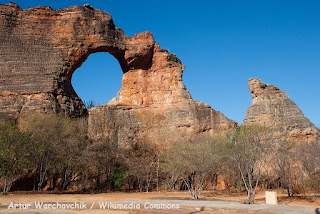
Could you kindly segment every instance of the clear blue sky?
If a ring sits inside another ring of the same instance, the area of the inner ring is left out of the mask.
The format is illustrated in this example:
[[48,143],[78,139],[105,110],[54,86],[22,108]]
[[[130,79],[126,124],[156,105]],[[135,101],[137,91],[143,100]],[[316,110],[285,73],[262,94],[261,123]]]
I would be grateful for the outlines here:
[[[183,77],[184,82],[194,99],[208,103],[217,110],[222,112],[228,117],[241,123],[252,100],[247,86],[248,78],[253,77],[259,77],[264,83],[273,84],[285,91],[309,119],[319,127],[320,121],[320,0],[296,0],[233,0],[183,1],[151,0],[147,1],[65,0],[17,0],[16,3],[25,8],[41,5],[51,6],[56,9],[88,3],[95,8],[109,12],[112,16],[116,25],[124,30],[127,35],[131,36],[135,33],[146,31],[152,31],[156,41],[163,48],[175,53],[186,66]],[[107,103],[120,90],[122,72],[116,60],[107,53],[98,53],[90,56],[83,66],[75,72],[72,82],[76,91],[83,100],[87,101],[92,99],[101,104]],[[0,0],[2,4],[10,1]]]

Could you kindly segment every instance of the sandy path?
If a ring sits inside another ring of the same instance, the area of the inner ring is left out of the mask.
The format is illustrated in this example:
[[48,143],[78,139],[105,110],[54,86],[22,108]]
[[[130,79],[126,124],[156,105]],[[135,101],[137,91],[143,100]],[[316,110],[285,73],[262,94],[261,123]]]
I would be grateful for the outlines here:
[[[204,192],[200,201],[190,200],[189,192],[162,192],[140,193],[126,193],[120,192],[112,193],[90,194],[18,194],[0,195],[0,213],[38,213],[50,213],[54,214],[71,213],[117,213],[134,213],[138,214],[143,213],[193,213],[197,212],[197,214],[214,213],[218,214],[223,213],[277,213],[273,208],[263,206],[264,200],[264,192],[260,192],[257,196],[257,202],[262,204],[255,209],[250,209],[253,207],[246,208],[247,205],[240,204],[239,201],[244,200],[247,195],[238,193],[230,194],[223,194],[220,192],[208,192]],[[280,204],[284,205],[283,210],[289,209],[291,206],[286,206],[283,204],[293,204],[301,206],[309,206],[308,211],[314,213],[316,207],[320,207],[320,201],[313,202],[306,199],[281,199],[286,195],[279,194]],[[179,209],[173,210],[147,210],[141,209],[143,204],[147,202],[152,203],[164,203],[168,204],[173,203],[179,203],[180,205]],[[134,209],[130,211],[126,210],[119,210],[101,209],[101,204],[107,204],[111,205],[120,204],[131,204],[134,206],[141,204],[140,209]],[[79,209],[51,209],[36,209],[35,204],[39,202],[45,204],[51,204],[54,206],[60,203],[60,206],[68,204],[69,206],[77,204]],[[13,204],[30,204],[28,209],[8,209],[11,203]],[[202,208],[206,208],[202,211],[198,211]],[[224,202],[219,202],[220,200]]]

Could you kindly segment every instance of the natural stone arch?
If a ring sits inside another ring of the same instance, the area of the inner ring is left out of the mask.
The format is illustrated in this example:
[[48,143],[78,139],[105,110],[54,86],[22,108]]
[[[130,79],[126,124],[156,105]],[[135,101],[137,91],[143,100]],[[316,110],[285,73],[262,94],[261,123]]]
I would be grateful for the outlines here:
[[2,119],[9,117],[17,118],[20,113],[36,110],[53,110],[57,112],[62,111],[74,117],[86,115],[87,111],[82,102],[73,89],[71,82],[72,74],[86,59],[90,54],[98,52],[107,52],[113,55],[119,62],[124,74],[121,88],[116,98],[107,105],[94,107],[89,114],[89,131],[94,138],[105,135],[122,144],[143,140],[158,143],[190,139],[193,135],[206,134],[211,135],[219,130],[234,128],[237,123],[228,119],[220,112],[215,111],[207,104],[194,101],[181,80],[184,66],[176,56],[161,48],[154,40],[152,34],[148,32],[140,33],[130,38],[120,29],[114,25],[111,15],[103,11],[94,9],[90,7],[75,6],[65,9],[55,10],[49,7],[38,7],[23,10],[15,4],[11,3],[7,5],[0,5],[0,11],[3,15],[0,20],[0,59],[1,71],[0,76],[2,83],[0,87],[0,115]]
[[[28,72],[25,77],[14,84],[16,87],[8,87],[16,78],[19,74],[18,72],[6,77],[5,83],[0,90],[15,93],[26,93],[31,95],[37,92],[47,92],[49,101],[48,105],[55,103],[54,105],[45,107],[64,111],[70,114],[79,115],[86,113],[81,101],[76,95],[71,84],[71,77],[73,73],[86,59],[91,53],[102,52],[108,52],[118,60],[125,75],[123,80],[128,88],[122,87],[121,92],[117,98],[117,104],[134,105],[149,105],[155,101],[170,103],[178,99],[191,99],[182,82],[182,72],[184,67],[177,57],[160,48],[155,42],[151,33],[147,32],[141,33],[131,38],[125,35],[123,31],[115,26],[109,13],[98,10],[94,10],[88,7],[74,6],[66,9],[54,10],[48,7],[40,7],[22,10],[19,6],[11,3],[0,7],[2,11],[7,11],[11,14],[2,19],[2,35],[6,46],[13,50],[22,50],[22,52],[2,52],[9,58],[13,58],[17,55],[33,54],[28,58],[6,65],[11,72],[15,67],[22,68],[27,61],[28,66],[25,68]],[[174,99],[167,99],[161,101],[161,92],[174,91]],[[148,89],[158,92],[155,99],[148,94]],[[29,84],[32,78],[39,80],[35,85]],[[39,57],[44,57],[43,62],[39,61]],[[29,106],[24,104],[21,110]],[[171,68],[165,71],[164,68]],[[38,69],[42,68],[45,72]],[[9,34],[5,32],[13,32]]]
[[77,95],[84,103],[86,107],[90,107],[98,105],[105,105],[114,98],[115,98],[120,90],[122,82],[123,72],[118,61],[115,57],[110,54],[106,52],[97,52],[99,53],[90,54],[89,56],[77,70],[73,73],[71,81],[72,86]]
[[[64,31],[71,32],[67,39],[65,38],[66,34],[60,32],[55,38],[60,38],[55,40],[57,46],[63,45],[62,49],[67,50],[62,54],[65,55],[60,69],[59,78],[55,79],[57,80],[55,92],[57,92],[58,103],[63,103],[65,97],[72,98],[72,99],[63,110],[67,110],[69,105],[72,109],[76,109],[79,104],[79,99],[73,89],[71,82],[71,78],[76,69],[85,61],[90,54],[101,52],[107,52],[114,56],[118,61],[124,74],[138,69],[143,70],[150,69],[152,62],[152,56],[155,43],[151,33],[142,33],[132,38],[130,38],[123,33],[123,31],[115,26],[111,17],[108,13],[86,7],[82,7],[76,6],[60,11],[59,15],[63,16],[68,14],[70,10],[74,13],[72,19],[69,17],[66,18],[70,25],[64,27]],[[82,114],[80,110],[79,115]]]

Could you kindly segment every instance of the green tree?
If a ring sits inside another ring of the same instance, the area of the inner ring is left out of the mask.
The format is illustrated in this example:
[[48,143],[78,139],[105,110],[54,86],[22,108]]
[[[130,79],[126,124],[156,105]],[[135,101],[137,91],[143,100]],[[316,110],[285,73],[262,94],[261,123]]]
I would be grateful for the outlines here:
[[122,168],[117,168],[113,169],[111,174],[110,179],[112,182],[113,188],[118,189],[119,189],[123,186],[124,182],[128,176],[128,171],[126,169]]
[[86,135],[87,132],[86,127],[86,122],[82,120],[69,118],[64,115],[34,113],[32,114],[26,115],[20,119],[20,126],[32,134],[33,140],[34,154],[33,154],[37,167],[37,171],[39,175],[38,190],[41,190],[50,176],[56,175],[60,175],[61,179],[61,185],[62,189],[66,189],[67,186],[79,176],[78,170],[79,168],[79,160],[82,150],[87,146]]
[[30,136],[26,133],[20,131],[16,124],[9,122],[4,122],[0,127],[0,176],[4,178],[4,183],[5,181],[3,192],[5,195],[9,191],[14,181],[18,178],[24,175],[28,170],[32,164],[32,159],[30,150],[32,145]]
[[108,138],[107,137],[103,137],[94,141],[87,149],[83,151],[84,153],[84,162],[85,160],[84,166],[87,170],[86,177],[95,182],[95,187],[99,189],[104,188],[111,189],[114,181],[111,179],[112,173],[118,163],[118,152],[117,145]]

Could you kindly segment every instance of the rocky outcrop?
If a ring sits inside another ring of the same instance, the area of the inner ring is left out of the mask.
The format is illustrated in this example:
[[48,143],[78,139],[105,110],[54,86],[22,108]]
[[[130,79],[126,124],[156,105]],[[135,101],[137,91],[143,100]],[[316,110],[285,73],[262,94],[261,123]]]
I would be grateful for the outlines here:
[[139,142],[148,142],[156,144],[161,147],[165,147],[172,142],[187,142],[194,137],[205,136],[212,135],[218,131],[228,130],[236,127],[236,122],[231,121],[220,112],[216,111],[206,104],[189,100],[189,102],[180,103],[176,105],[164,105],[156,107],[146,107],[142,108],[138,107],[120,106],[107,105],[103,106],[97,106],[90,110],[89,115],[89,129],[91,136],[99,138],[102,137],[107,137],[123,146]]
[[103,11],[94,9],[89,6],[75,6],[65,9],[55,10],[49,7],[39,7],[27,9],[21,9],[18,5],[11,3],[7,5],[0,5],[0,111],[1,120],[8,118],[16,118],[21,114],[34,110],[64,112],[75,117],[87,115],[87,110],[71,85],[71,77],[74,72],[87,58],[91,53],[100,52],[108,52],[117,59],[123,71],[123,79],[121,88],[117,96],[106,105],[96,107],[90,110],[89,117],[89,129],[93,137],[106,136],[125,144],[130,141],[147,140],[154,142],[160,142],[187,139],[194,135],[201,134],[211,134],[219,130],[234,128],[238,123],[228,119],[221,113],[216,111],[206,104],[194,101],[182,82],[182,75],[184,66],[176,56],[161,48],[155,41],[151,33],[147,32],[141,33],[130,38],[120,29],[114,25],[111,15]]
[[286,93],[280,90],[273,85],[268,85],[264,83],[260,80],[256,78],[249,80],[248,86],[250,90],[253,100],[251,105],[248,109],[244,120],[244,124],[263,124],[263,125],[275,127],[280,130],[280,138],[285,139],[309,142],[319,139],[320,133],[319,131],[310,120],[305,117],[302,112],[298,107],[289,97]]

